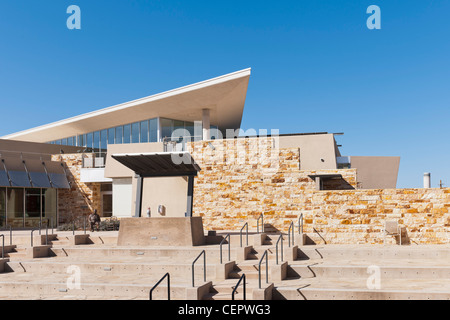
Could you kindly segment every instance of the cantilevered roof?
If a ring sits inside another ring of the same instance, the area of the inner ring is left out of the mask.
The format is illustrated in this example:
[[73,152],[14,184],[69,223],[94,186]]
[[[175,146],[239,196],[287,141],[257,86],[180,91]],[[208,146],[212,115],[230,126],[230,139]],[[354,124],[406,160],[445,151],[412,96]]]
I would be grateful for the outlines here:
[[136,100],[117,105],[38,127],[5,136],[1,139],[9,139],[34,142],[47,142],[114,127],[157,117],[161,117],[187,121],[201,121],[203,109],[210,109],[211,124],[217,126],[221,129],[238,129],[241,123],[251,69],[245,69],[239,71],[201,82]]
[[197,172],[201,170],[192,157],[189,152],[165,152],[163,153],[129,154],[113,154],[112,158],[134,171],[138,175],[142,177],[156,177],[179,176],[186,176],[197,175]]

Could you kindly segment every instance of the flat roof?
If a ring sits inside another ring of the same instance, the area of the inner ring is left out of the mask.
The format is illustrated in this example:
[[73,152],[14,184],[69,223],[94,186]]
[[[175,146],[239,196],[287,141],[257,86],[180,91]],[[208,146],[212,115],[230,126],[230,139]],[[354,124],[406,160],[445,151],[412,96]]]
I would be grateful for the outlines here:
[[160,117],[188,121],[202,121],[202,109],[210,109],[210,122],[223,130],[228,129],[238,129],[241,124],[251,69],[249,68],[211,79],[132,101],[109,107],[45,125],[1,137],[1,139],[9,139],[33,142],[46,142],[101,130],[153,118]]

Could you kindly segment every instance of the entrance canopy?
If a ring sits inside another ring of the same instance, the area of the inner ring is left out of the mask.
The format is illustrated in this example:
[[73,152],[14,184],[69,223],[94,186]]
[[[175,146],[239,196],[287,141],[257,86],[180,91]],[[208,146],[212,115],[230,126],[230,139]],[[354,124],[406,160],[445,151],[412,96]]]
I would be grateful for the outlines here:
[[159,177],[182,176],[196,176],[197,172],[201,170],[192,157],[188,152],[167,152],[163,153],[131,154],[115,154],[111,157],[132,170],[138,175],[142,177]]
[[135,172],[138,179],[137,184],[135,217],[141,217],[143,188],[143,179],[151,177],[173,177],[188,176],[187,205],[186,215],[192,218],[193,200],[194,178],[201,169],[195,162],[189,152],[165,152],[163,153],[129,154],[113,154],[111,157]]

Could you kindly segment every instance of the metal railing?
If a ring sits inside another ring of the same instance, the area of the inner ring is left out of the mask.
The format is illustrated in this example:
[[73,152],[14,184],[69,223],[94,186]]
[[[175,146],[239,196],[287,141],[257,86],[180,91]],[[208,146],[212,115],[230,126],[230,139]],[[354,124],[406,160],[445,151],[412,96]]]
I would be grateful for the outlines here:
[[220,263],[223,264],[222,252],[223,252],[222,246],[228,237],[228,261],[231,261],[231,251],[230,242],[231,244],[230,234],[227,234],[223,240],[221,241],[220,246]]
[[83,154],[82,157],[82,168],[104,168],[106,160],[107,154],[106,152],[91,152],[93,153],[88,153],[92,156],[88,158],[87,154]]
[[4,250],[5,244],[5,237],[3,234],[1,235],[0,236],[2,239],[2,259],[4,259],[4,255],[5,249]]
[[259,288],[260,289],[262,288],[261,283],[261,265],[264,258],[266,259],[266,283],[268,283],[268,254],[266,249],[265,251],[259,262],[258,268],[258,272]]
[[283,260],[283,234],[280,234],[280,235],[276,243],[276,262],[277,266],[279,264],[278,253],[278,244],[281,243],[280,248],[281,246],[281,263]]
[[245,227],[246,229],[246,244],[248,247],[248,223],[245,223],[243,227],[241,228],[240,233],[240,246],[241,248],[243,244],[242,241],[242,234],[243,236],[242,231]]
[[232,300],[235,300],[235,295],[238,288],[242,281],[243,279],[243,300],[246,300],[246,276],[244,272],[240,278],[232,292]]
[[259,222],[261,219],[262,224],[261,222],[262,229],[261,227],[262,233],[264,233],[264,215],[263,213],[258,217],[257,222],[257,231],[258,235],[260,233],[259,230]]
[[288,230],[288,246],[291,247],[291,232],[292,234],[292,246],[294,246],[294,223],[292,220]]
[[195,287],[194,278],[195,280],[195,264],[199,258],[203,255],[204,260],[203,258],[204,270],[203,269],[204,276],[204,282],[206,282],[206,254],[205,250],[203,250],[192,263],[192,287]]
[[298,226],[299,230],[299,234],[303,234],[303,213],[301,213],[299,218],[299,222]]
[[167,279],[167,292],[168,300],[170,300],[170,274],[168,273],[166,273],[152,288],[149,293],[149,300],[153,300],[153,292],[161,283],[166,277]]
[[12,245],[12,226],[10,225],[5,226],[4,228],[0,229],[1,231],[6,230],[4,231],[9,230],[10,236],[10,245]]
[[38,228],[33,228],[31,231],[31,247],[33,247],[33,235],[34,231],[38,231],[40,229]]

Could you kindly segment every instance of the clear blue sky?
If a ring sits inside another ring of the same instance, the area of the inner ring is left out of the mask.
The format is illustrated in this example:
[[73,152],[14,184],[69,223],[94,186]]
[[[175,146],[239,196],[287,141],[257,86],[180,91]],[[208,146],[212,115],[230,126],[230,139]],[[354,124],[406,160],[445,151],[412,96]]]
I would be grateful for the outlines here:
[[[450,110],[450,1],[398,1],[394,0],[302,1],[190,1],[20,0],[0,0],[0,136],[164,91],[249,67],[252,71],[242,128],[279,129],[281,133],[313,132],[345,132],[344,136],[336,137],[344,155],[401,156],[398,187],[421,187],[423,172],[432,172],[432,186],[437,187],[440,178],[450,187]],[[70,30],[66,28],[67,7],[73,3],[81,8],[82,30]],[[382,30],[368,30],[366,8],[373,3],[381,8]]]

